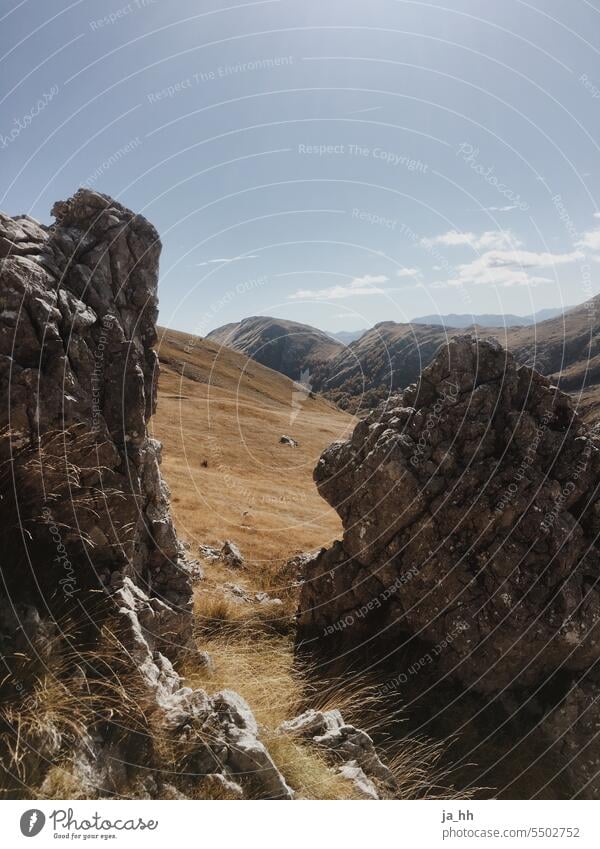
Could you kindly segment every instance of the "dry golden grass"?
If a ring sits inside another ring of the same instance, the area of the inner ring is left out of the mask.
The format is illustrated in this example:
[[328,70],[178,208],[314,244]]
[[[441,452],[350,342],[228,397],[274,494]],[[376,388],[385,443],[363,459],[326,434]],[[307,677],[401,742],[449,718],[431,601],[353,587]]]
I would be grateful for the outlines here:
[[274,761],[286,779],[287,783],[292,787],[300,798],[312,800],[327,800],[356,799],[360,798],[350,781],[332,771],[331,766],[317,749],[305,743],[283,735],[267,735],[265,742]]
[[285,637],[274,633],[273,624],[264,613],[262,620],[255,609],[221,598],[207,601],[203,591],[196,595],[196,608],[199,642],[210,654],[214,664],[212,669],[190,667],[186,672],[188,685],[214,692],[224,689],[233,689],[246,699],[262,729],[262,738],[276,764],[300,799],[356,799],[354,787],[344,778],[334,773],[322,754],[313,746],[277,733],[280,724],[306,709],[305,697],[308,691],[308,675],[297,668],[294,658],[292,636]]
[[[196,628],[202,643],[209,636],[222,632],[228,632],[234,629],[241,638],[243,632],[251,634],[258,630],[271,635],[287,635],[293,630],[296,599],[292,588],[287,588],[284,594],[285,602],[278,606],[267,603],[260,603],[254,600],[244,601],[223,589],[223,584],[219,585],[215,572],[211,569],[210,578],[197,587],[194,598],[194,609]],[[237,587],[249,593],[254,593],[254,588],[249,585],[249,578],[234,580]],[[231,582],[231,575],[225,575],[224,583]],[[257,582],[257,588],[264,591],[264,586]]]
[[[329,770],[319,752],[297,741],[286,740],[274,733],[280,723],[300,712],[305,682],[295,671],[291,634],[297,598],[295,588],[278,575],[284,563],[296,553],[327,545],[342,532],[339,517],[318,495],[311,473],[323,449],[334,440],[346,438],[353,426],[353,419],[327,402],[298,390],[289,379],[214,343],[190,339],[183,334],[165,330],[160,345],[161,370],[158,411],[152,426],[164,446],[162,471],[172,491],[172,511],[179,535],[196,548],[197,544],[220,546],[226,538],[236,542],[244,555],[247,569],[235,573],[216,561],[203,563],[205,575],[195,594],[194,609],[199,645],[211,655],[214,669],[185,668],[187,684],[214,692],[226,688],[236,690],[248,701],[267,738],[270,751],[289,782],[302,798],[353,798],[352,785]],[[222,590],[225,583],[234,582],[250,595],[263,590],[283,601],[281,607],[241,601]],[[285,433],[299,442],[295,449],[278,442]],[[192,340],[189,354],[183,349]]]
[[[190,338],[178,332],[163,331],[159,351],[161,362],[158,411],[151,426],[164,445],[163,472],[172,491],[172,511],[180,536],[190,542],[217,545],[232,538],[239,546],[254,574],[271,571],[295,553],[328,544],[342,532],[338,515],[319,497],[311,475],[322,450],[336,439],[346,438],[353,428],[354,420],[321,398],[304,395],[287,377],[246,359],[243,355],[203,340],[192,342],[189,354],[184,349]],[[278,442],[285,433],[300,443],[295,449]]]
[[250,704],[258,722],[266,728],[274,731],[283,721],[297,714],[302,698],[302,678],[295,673],[291,642],[281,638],[274,638],[258,632],[253,635],[247,632],[243,635],[233,630],[202,642],[203,647],[213,656],[214,670],[188,668],[186,675],[188,686],[201,687],[214,692],[224,689],[235,689]]
[[[196,588],[194,606],[197,643],[210,654],[213,666],[200,668],[191,661],[182,671],[190,687],[201,687],[211,692],[230,688],[244,697],[252,708],[272,757],[300,799],[356,799],[354,785],[334,772],[314,745],[276,733],[281,723],[307,709],[339,708],[347,721],[374,732],[382,721],[383,704],[364,681],[315,681],[309,668],[299,669],[293,650],[294,617],[298,589],[281,568],[294,554],[328,545],[343,531],[338,515],[320,498],[311,476],[322,450],[337,439],[347,438],[356,421],[321,398],[300,393],[289,379],[226,348],[168,330],[162,332],[159,353],[161,364],[158,413],[153,421],[154,432],[164,445],[162,470],[172,491],[172,511],[179,535],[189,542],[193,554],[200,543],[219,547],[228,538],[241,548],[246,568],[235,572],[216,560],[203,562],[205,577]],[[446,778],[437,767],[440,749],[417,740],[396,742],[386,752],[405,799],[428,795],[451,798],[454,791],[442,788]],[[283,600],[279,607],[258,603],[253,597],[258,590]],[[238,585],[250,600],[241,601],[223,587],[229,582]],[[300,443],[296,449],[278,443],[284,433]],[[385,723],[388,730],[394,719],[385,709]],[[213,798],[214,788],[198,789]]]
[[[70,770],[72,758],[80,746],[85,748],[91,728],[108,721],[112,724],[115,737],[136,734],[148,735],[151,705],[147,703],[147,691],[138,677],[136,670],[123,661],[123,647],[108,627],[103,628],[97,644],[94,648],[78,648],[77,631],[68,632],[69,621],[65,620],[54,645],[48,649],[51,662],[46,663],[43,657],[18,654],[4,658],[7,668],[13,670],[0,684],[3,698],[0,702],[0,795],[9,798],[90,798],[90,788],[79,785],[77,792]],[[16,682],[18,686],[17,693],[10,694]]]
[[90,716],[85,703],[80,700],[81,693],[50,675],[46,675],[38,679],[25,699],[9,703],[0,710],[0,791],[10,794],[21,788],[26,793],[39,784],[45,771],[43,760],[38,755],[38,751],[54,739],[59,741],[64,735],[75,741],[83,739]]
[[44,779],[42,786],[35,794],[35,798],[41,797],[54,800],[73,800],[98,798],[97,794],[90,790],[90,788],[82,785],[80,778],[75,776],[69,769],[68,762],[63,766],[52,766],[49,770]]
[[214,670],[189,670],[187,682],[191,687],[202,687],[212,692],[224,689],[234,689],[248,701],[262,729],[262,738],[276,764],[300,799],[350,799],[357,798],[353,785],[341,776],[337,775],[317,748],[304,741],[277,733],[279,725],[308,707],[308,675],[295,667],[292,641],[273,637],[259,629],[253,633],[244,625],[237,624],[202,642],[215,661]]
[[[245,557],[246,569],[234,573],[219,562],[204,562],[205,578],[195,591],[194,610],[199,645],[212,656],[213,669],[185,668],[188,685],[209,690],[233,689],[249,701],[273,757],[289,783],[302,798],[354,798],[350,783],[332,772],[316,749],[276,734],[277,726],[301,711],[305,681],[295,668],[291,633],[297,597],[288,579],[279,578],[280,567],[295,553],[330,543],[342,531],[339,517],[319,497],[311,475],[322,450],[334,440],[345,437],[353,425],[352,419],[321,399],[297,395],[292,381],[227,349],[199,340],[188,355],[181,349],[188,339],[168,330],[161,344],[160,406],[153,425],[164,446],[163,471],[172,491],[172,510],[179,534],[190,542],[220,546],[225,539],[235,540]],[[233,582],[250,595],[263,590],[284,601],[280,607],[242,601],[223,591],[224,583]],[[293,449],[278,442],[283,433],[294,437],[300,445]],[[296,418],[291,422],[295,399],[299,406]]]

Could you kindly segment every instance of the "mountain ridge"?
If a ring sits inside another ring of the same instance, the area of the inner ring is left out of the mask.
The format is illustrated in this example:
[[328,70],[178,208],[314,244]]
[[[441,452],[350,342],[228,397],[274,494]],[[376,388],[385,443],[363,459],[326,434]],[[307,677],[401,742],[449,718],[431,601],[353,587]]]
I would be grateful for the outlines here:
[[347,345],[334,340],[322,331],[300,323],[266,317],[253,317],[215,329],[207,338],[229,346],[296,380],[304,374],[312,389],[323,394],[342,408],[353,412],[375,406],[388,396],[415,381],[440,347],[456,336],[469,332],[477,338],[494,338],[512,352],[519,363],[528,365],[550,377],[566,391],[578,394],[578,402],[584,415],[591,416],[600,404],[600,343],[595,342],[600,330],[600,296],[596,296],[583,304],[531,325],[493,326],[472,324],[460,328],[418,322],[400,323],[389,320],[380,322]]
[[256,361],[285,375],[293,380],[301,380],[303,372],[311,371],[318,365],[343,350],[344,344],[333,339],[325,332],[298,322],[266,316],[254,316],[219,327],[207,334],[205,338],[243,353]]
[[441,325],[451,328],[465,328],[475,325],[486,327],[497,327],[530,326],[559,316],[573,309],[575,309],[571,306],[543,309],[527,315],[518,315],[509,313],[489,314],[459,314],[455,313],[445,314],[434,314],[416,317],[410,320],[413,323],[435,325]]

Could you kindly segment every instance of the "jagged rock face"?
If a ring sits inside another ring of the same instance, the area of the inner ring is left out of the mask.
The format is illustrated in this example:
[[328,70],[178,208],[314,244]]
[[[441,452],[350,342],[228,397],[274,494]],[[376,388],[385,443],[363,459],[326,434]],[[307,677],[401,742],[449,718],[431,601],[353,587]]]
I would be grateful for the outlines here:
[[[83,189],[70,200],[54,205],[55,225],[47,229],[31,219],[0,217],[1,295],[0,332],[0,389],[4,401],[0,418],[4,464],[1,468],[0,523],[3,547],[2,573],[9,593],[0,600],[0,638],[7,651],[32,652],[49,668],[56,661],[43,650],[61,652],[60,625],[63,612],[101,597],[102,604],[87,608],[92,627],[84,639],[88,652],[107,627],[120,649],[113,662],[134,687],[141,711],[151,715],[159,738],[168,736],[188,753],[189,785],[211,778],[233,797],[245,795],[234,777],[256,772],[260,795],[281,798],[294,796],[259,739],[259,729],[249,707],[237,694],[225,691],[214,696],[186,687],[171,662],[183,647],[191,653],[191,576],[170,517],[167,489],[159,473],[160,444],[149,438],[146,425],[156,406],[157,357],[154,351],[160,242],[154,227],[109,198]],[[68,739],[50,723],[31,753],[46,767],[67,756],[81,792],[87,795],[169,795],[162,786],[161,763],[151,736],[100,723],[86,730],[82,740]]]
[[484,694],[539,684],[558,674],[588,668],[600,655],[598,621],[600,614],[598,533],[600,529],[600,440],[575,415],[570,399],[529,368],[520,366],[495,342],[477,342],[465,336],[451,341],[424,371],[419,382],[357,426],[350,441],[326,449],[314,473],[320,493],[341,514],[345,537],[309,564],[299,609],[299,636],[302,644],[350,659],[365,658],[375,637],[391,652],[419,641],[421,654],[436,658],[436,668]]
[[168,510],[168,493],[159,473],[160,445],[148,437],[146,425],[156,406],[157,359],[153,348],[156,338],[158,264],[161,246],[156,230],[141,216],[137,216],[108,197],[82,189],[72,198],[54,206],[55,225],[46,228],[26,216],[13,219],[0,214],[0,391],[3,401],[0,417],[4,457],[14,457],[15,505],[5,527],[6,535],[17,535],[22,551],[14,552],[4,571],[12,599],[29,598],[37,585],[49,606],[99,586],[115,586],[126,574],[142,584],[150,595],[157,595],[185,610],[192,594],[187,573],[178,567],[178,544]]

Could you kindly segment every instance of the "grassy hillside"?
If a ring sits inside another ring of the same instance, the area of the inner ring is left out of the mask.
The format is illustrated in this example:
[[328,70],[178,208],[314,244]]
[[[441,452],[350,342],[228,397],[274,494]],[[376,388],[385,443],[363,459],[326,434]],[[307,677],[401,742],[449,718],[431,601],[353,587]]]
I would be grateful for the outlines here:
[[[313,397],[286,377],[209,340],[194,340],[184,334],[168,330],[162,332],[159,349],[161,368],[158,411],[153,421],[154,434],[164,443],[163,471],[172,491],[172,509],[179,535],[190,542],[217,545],[230,538],[236,541],[246,558],[255,564],[280,564],[297,552],[328,544],[342,529],[337,514],[319,497],[311,475],[322,450],[334,440],[347,438],[355,420],[319,396]],[[283,434],[299,442],[296,448],[279,442]]]

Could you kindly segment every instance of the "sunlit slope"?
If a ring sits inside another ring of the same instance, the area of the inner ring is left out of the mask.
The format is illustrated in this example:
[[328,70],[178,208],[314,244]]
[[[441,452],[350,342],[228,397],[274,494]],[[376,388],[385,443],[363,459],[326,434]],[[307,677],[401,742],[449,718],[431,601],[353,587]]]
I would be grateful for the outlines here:
[[[189,542],[216,545],[229,538],[237,542],[245,556],[256,563],[282,562],[295,552],[325,545],[340,533],[339,516],[319,497],[311,475],[321,451],[334,440],[346,437],[354,425],[352,417],[278,373],[228,348],[174,331],[162,330],[158,350],[161,363],[158,411],[152,422],[155,436],[163,442],[163,472],[172,492],[172,509],[179,534]],[[279,442],[283,434],[297,440],[297,448]]]

